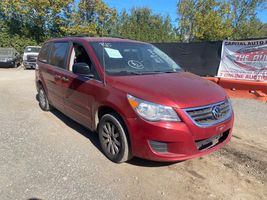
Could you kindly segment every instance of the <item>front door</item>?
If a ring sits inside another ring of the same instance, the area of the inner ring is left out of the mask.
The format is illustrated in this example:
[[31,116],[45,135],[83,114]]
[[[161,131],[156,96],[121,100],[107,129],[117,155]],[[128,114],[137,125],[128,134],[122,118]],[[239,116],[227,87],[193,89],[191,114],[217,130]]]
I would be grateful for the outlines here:
[[79,123],[89,128],[93,127],[92,126],[93,118],[92,113],[92,109],[95,103],[95,94],[97,90],[101,87],[103,87],[103,83],[97,79],[97,75],[93,78],[88,78],[74,74],[72,71],[72,67],[74,63],[86,63],[91,67],[91,71],[95,71],[94,66],[87,52],[83,46],[79,44],[74,43],[70,49],[69,70],[64,72],[62,83],[64,92],[64,112],[73,119]]

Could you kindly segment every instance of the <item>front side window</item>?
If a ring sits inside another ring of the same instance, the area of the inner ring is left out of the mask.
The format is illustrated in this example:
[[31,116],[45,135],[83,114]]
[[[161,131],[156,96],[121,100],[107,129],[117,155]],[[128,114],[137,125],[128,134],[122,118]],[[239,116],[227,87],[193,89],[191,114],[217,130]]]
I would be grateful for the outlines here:
[[150,44],[129,42],[90,42],[98,58],[105,70],[107,74],[116,76],[123,75],[140,75],[144,74],[167,73],[175,73],[181,71],[181,68],[170,58],[164,53],[160,50],[154,46]]
[[64,69],[66,69],[66,62],[68,55],[69,43],[65,42],[54,42],[56,43],[52,43],[51,49],[50,62],[51,65]]
[[77,43],[73,43],[72,50],[70,54],[69,70],[72,71],[73,71],[73,65],[76,63],[86,63],[90,68],[91,72],[94,76],[94,79],[100,80],[99,76],[96,69],[95,70],[95,66],[91,60],[90,57],[85,49],[82,45]]
[[70,65],[69,68],[71,72],[72,70],[73,64],[78,63],[86,63],[90,68],[92,64],[92,62],[84,47],[81,45],[77,43],[73,43],[70,61]]

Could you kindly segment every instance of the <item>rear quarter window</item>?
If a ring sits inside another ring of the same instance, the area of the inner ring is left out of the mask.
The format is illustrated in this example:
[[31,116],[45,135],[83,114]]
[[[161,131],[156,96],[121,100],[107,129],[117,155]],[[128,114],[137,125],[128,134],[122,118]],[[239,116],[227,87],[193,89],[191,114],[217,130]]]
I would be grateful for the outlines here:
[[39,52],[39,56],[38,58],[40,62],[48,63],[50,50],[51,46],[51,43],[45,43],[41,49],[40,54]]

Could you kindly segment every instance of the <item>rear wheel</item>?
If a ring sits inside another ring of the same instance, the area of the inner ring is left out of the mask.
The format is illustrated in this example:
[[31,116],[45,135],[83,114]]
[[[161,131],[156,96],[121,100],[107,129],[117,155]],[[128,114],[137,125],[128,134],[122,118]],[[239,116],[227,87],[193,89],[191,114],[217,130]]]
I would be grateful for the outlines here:
[[49,111],[51,110],[51,106],[50,106],[48,101],[47,96],[42,86],[40,86],[38,91],[38,95],[39,105],[41,109],[45,111]]
[[122,121],[118,115],[114,113],[110,113],[112,114],[106,114],[101,118],[98,130],[100,144],[103,151],[106,157],[112,161],[118,163],[124,162],[132,158],[126,134],[126,129],[125,129]]

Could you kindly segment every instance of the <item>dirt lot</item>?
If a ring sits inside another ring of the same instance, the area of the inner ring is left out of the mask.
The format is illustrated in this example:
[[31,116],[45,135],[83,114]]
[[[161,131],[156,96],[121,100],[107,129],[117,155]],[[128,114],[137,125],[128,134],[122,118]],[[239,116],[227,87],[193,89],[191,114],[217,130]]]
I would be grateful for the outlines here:
[[250,100],[233,99],[236,120],[233,138],[229,144],[218,152],[200,158],[172,164],[152,162],[139,159],[134,159],[128,163],[120,164],[115,164],[106,159],[99,149],[97,136],[58,112],[42,112],[35,98],[34,71],[30,70],[25,71],[21,69],[0,69],[0,199],[28,199],[32,198],[47,199],[137,199],[238,199],[267,199],[267,104]]

